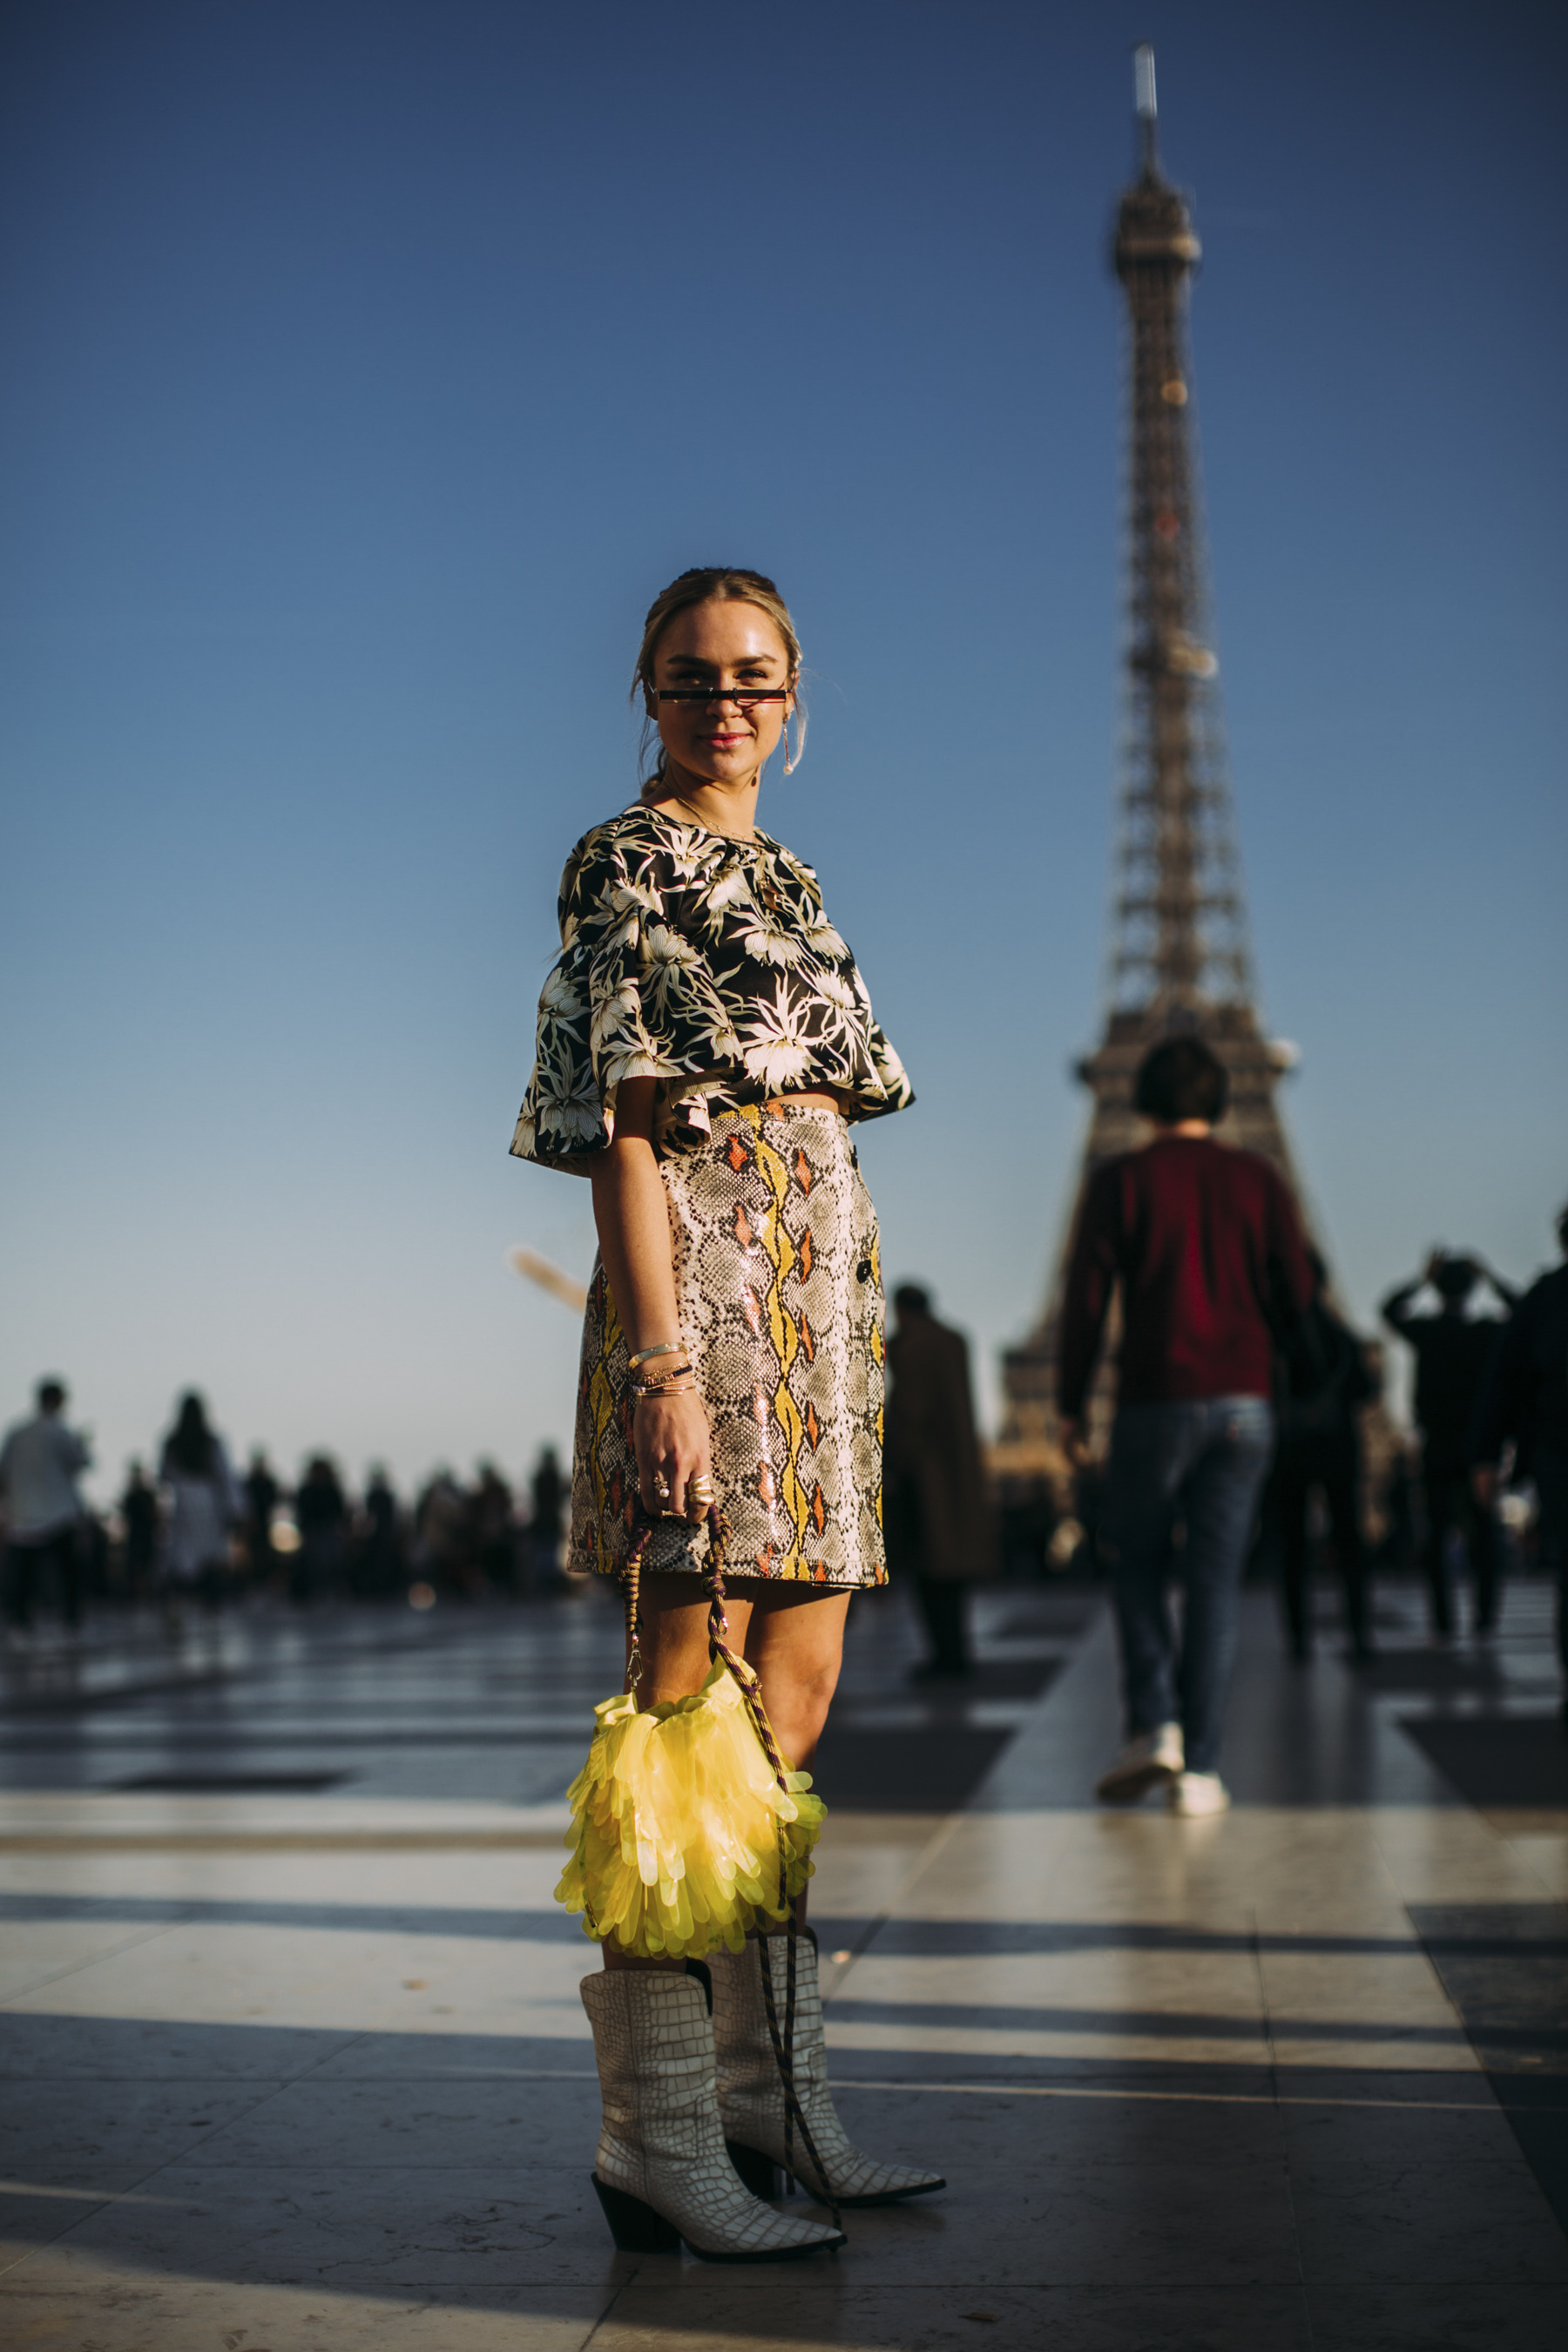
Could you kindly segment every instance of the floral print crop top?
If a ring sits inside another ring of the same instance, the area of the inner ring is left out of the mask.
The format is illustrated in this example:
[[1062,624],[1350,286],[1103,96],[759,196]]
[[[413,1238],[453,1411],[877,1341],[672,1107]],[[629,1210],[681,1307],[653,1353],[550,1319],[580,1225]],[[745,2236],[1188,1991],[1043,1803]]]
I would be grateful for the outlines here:
[[904,1109],[914,1097],[900,1061],[873,1016],[868,993],[847,945],[826,919],[815,872],[763,832],[745,842],[674,820],[641,803],[590,831],[571,853],[558,899],[563,949],[540,998],[536,1060],[510,1149],[516,1156],[585,1175],[589,1157],[610,1140],[618,1087],[626,1077],[657,1077],[655,1142],[664,1157],[697,1147],[709,1136],[714,1114],[793,1092],[838,1088],[854,1120]]

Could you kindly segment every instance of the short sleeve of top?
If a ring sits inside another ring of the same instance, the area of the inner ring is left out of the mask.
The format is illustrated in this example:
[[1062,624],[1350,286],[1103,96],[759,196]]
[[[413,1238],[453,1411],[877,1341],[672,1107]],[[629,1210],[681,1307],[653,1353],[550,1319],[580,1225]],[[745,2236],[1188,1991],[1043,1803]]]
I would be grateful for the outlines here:
[[851,951],[826,919],[816,874],[765,834],[743,843],[637,806],[592,830],[571,853],[559,899],[562,949],[540,998],[535,1062],[510,1149],[516,1156],[581,1174],[612,1136],[617,1091],[626,1078],[657,1078],[655,1142],[663,1156],[699,1146],[717,1113],[784,1094],[833,1087],[846,1097],[851,1119],[889,1115],[914,1100],[902,1064],[877,1022]]

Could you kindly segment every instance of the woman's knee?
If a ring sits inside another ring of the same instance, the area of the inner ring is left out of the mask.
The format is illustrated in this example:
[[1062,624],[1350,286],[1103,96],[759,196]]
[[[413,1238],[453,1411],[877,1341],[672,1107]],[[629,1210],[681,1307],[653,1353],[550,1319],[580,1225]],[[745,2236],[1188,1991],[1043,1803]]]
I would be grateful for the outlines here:
[[757,1663],[764,1704],[796,1765],[813,1750],[826,1723],[838,1676],[840,1661],[837,1652],[830,1656],[785,1653],[781,1655],[766,1656]]

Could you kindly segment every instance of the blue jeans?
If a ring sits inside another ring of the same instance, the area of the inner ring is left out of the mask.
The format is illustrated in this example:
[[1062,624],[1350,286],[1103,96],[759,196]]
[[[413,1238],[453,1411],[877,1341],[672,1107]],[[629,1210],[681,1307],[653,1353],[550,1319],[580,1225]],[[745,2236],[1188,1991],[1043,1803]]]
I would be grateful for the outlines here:
[[[1259,1396],[1232,1396],[1198,1401],[1134,1404],[1118,1411],[1112,1436],[1104,1521],[1121,1645],[1128,1729],[1132,1736],[1176,1719],[1183,1724],[1187,1769],[1212,1772],[1217,1763],[1226,1696],[1237,1639],[1240,1583],[1260,1490],[1274,1450],[1274,1421],[1270,1404]],[[1167,1580],[1178,1567],[1187,1593],[1179,1660],[1166,1590]],[[1177,1519],[1185,1522],[1185,1549],[1178,1559],[1172,1550]]]

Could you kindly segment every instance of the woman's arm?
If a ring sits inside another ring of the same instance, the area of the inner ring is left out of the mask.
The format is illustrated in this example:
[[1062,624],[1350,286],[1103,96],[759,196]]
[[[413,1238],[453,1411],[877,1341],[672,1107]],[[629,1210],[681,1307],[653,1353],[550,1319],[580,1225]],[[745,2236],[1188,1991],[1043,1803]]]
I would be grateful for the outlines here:
[[[607,1280],[629,1353],[683,1338],[678,1319],[668,1202],[651,1141],[656,1079],[626,1079],[618,1089],[613,1140],[594,1160],[591,1174],[596,1227]],[[686,1488],[689,1479],[710,1475],[710,1438],[701,1396],[689,1392],[671,1397],[642,1399],[635,1407],[634,1433],[643,1503],[647,1509],[700,1517],[701,1511],[686,1512]],[[661,1472],[670,1489],[667,1503],[656,1495],[653,1479]]]

